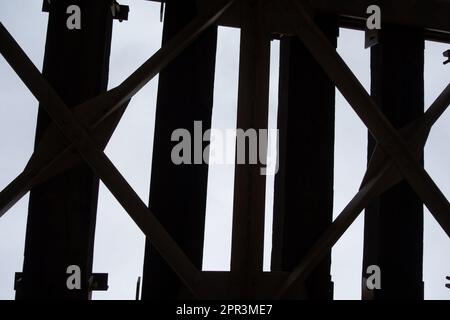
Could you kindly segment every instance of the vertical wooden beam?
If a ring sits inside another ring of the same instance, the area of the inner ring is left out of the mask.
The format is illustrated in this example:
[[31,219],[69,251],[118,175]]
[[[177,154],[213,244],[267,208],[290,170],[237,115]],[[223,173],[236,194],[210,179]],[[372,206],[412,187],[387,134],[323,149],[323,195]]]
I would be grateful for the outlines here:
[[[176,143],[171,141],[171,136],[174,131],[181,128],[189,131],[194,140],[194,121],[202,121],[203,132],[211,127],[217,35],[217,26],[209,28],[189,47],[160,73],[158,93],[149,207],[155,214],[166,229],[178,243],[197,268],[201,269],[202,265],[207,190],[208,164],[187,164],[175,165],[171,158],[171,152]],[[177,276],[155,249],[147,241],[144,265],[142,299],[179,299],[184,293],[184,287]],[[163,35],[163,43],[166,43],[193,19],[197,16],[196,0],[184,0],[182,1],[168,1],[166,5]],[[192,162],[194,159],[194,150],[192,150]]]
[[[280,132],[279,171],[275,179],[272,263],[272,271],[291,271],[301,260],[309,249],[332,222],[333,200],[335,93],[335,86],[299,39],[295,37],[282,37],[280,45],[280,71],[279,94],[278,125]],[[304,293],[293,292],[292,296],[310,299],[333,299],[333,286],[330,275],[331,249],[329,254],[309,277],[305,284]],[[336,18],[329,16],[323,16],[315,20],[333,46],[337,46],[338,27]]]
[[[261,164],[249,164],[249,143],[246,141],[246,164],[236,164],[235,178],[231,270],[235,285],[239,287],[238,296],[242,298],[255,296],[254,287],[254,282],[257,274],[263,271],[264,229],[265,205],[266,177],[261,174]],[[243,24],[241,31],[241,44],[237,128],[242,130],[255,129],[259,134],[259,129],[267,129],[268,123],[268,105],[270,62],[270,35],[265,26],[263,1],[241,1],[241,11]]]
[[[24,259],[23,274],[17,285],[16,299],[88,299],[90,295],[87,281],[92,272],[93,250],[98,191],[98,180],[87,165],[83,164],[54,178],[31,191],[30,198]],[[43,74],[69,107],[73,107],[105,91],[107,86],[112,26],[112,18],[109,6],[111,1],[103,0],[99,1],[79,0],[61,0],[51,2],[43,70]],[[68,290],[66,284],[67,276],[66,272],[69,265],[76,265],[80,267],[82,277],[81,290]],[[78,5],[81,10],[81,30],[69,30],[66,25],[67,18],[71,15],[66,13],[69,5]],[[36,132],[36,147],[51,121],[46,112],[40,107]]]
[[[366,209],[365,220],[365,231],[362,294],[364,299],[388,300],[397,299],[423,299],[422,265],[423,247],[423,203],[407,182],[401,182],[378,198]],[[397,26],[385,25],[380,32],[380,43],[371,49],[371,62],[372,96],[396,129],[401,128],[422,115],[424,111],[424,38],[422,30],[408,29]],[[365,282],[367,266],[378,265],[381,269],[381,290],[368,290]],[[369,141],[368,154],[370,158],[375,145],[374,139],[369,135]]]

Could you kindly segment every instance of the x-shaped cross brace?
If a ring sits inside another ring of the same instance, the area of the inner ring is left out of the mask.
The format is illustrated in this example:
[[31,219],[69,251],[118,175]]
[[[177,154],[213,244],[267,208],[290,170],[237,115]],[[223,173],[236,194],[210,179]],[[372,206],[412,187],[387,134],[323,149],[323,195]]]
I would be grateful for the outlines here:
[[[133,95],[138,91],[208,27],[213,24],[235,0],[220,0],[207,9],[137,70],[118,87],[80,105],[70,111],[3,26],[0,23],[0,52],[47,111],[56,125],[49,129],[46,138],[54,143],[41,144],[46,148],[38,149],[25,169],[0,195],[0,217],[35,185],[70,166],[70,158],[75,150],[92,168],[184,283],[195,296],[206,298],[208,281],[202,281],[201,272],[195,267],[138,196],[104,153],[103,149]],[[291,18],[299,37],[343,94],[378,142],[360,191],[312,248],[299,265],[286,277],[280,278],[283,284],[275,297],[282,297],[298,282],[302,282],[327,253],[371,200],[405,177],[427,206],[446,233],[450,236],[450,204],[417,160],[432,126],[449,104],[450,89],[449,85],[420,120],[397,132],[387,120],[358,80],[305,11],[300,1],[286,0],[286,12]],[[65,138],[59,141],[57,129],[62,132]]]
[[[21,175],[0,194],[0,217],[34,185],[51,172],[53,166],[61,165],[71,154],[73,147],[91,167],[151,242],[177,274],[194,296],[201,297],[199,287],[201,274],[127,182],[102,150],[109,138],[109,130],[101,130],[104,120],[118,110],[123,112],[133,95],[155,76],[171,61],[188,46],[206,29],[213,24],[220,16],[235,0],[221,0],[208,7],[176,36],[148,60],[118,87],[78,106],[73,113],[48,83],[4,27],[0,23],[0,51],[11,66],[42,105],[64,136],[66,144],[55,145],[51,148],[52,153],[40,152],[34,155],[40,160],[30,163]],[[58,131],[54,128],[49,130],[49,137],[56,137]],[[115,121],[111,121],[105,127],[115,126]],[[104,134],[93,137],[96,131]],[[38,157],[42,153],[46,158]]]
[[350,104],[377,141],[377,145],[370,162],[369,167],[360,190],[327,230],[309,251],[289,276],[276,296],[283,297],[295,283],[304,281],[310,273],[369,203],[373,199],[403,179],[406,179],[425,204],[450,238],[450,204],[431,178],[419,163],[418,159],[432,126],[446,109],[450,102],[450,84],[433,104],[422,118],[397,132],[385,117],[359,81],[306,12],[300,1],[290,0],[284,0],[286,7],[286,12],[295,28],[297,35]]

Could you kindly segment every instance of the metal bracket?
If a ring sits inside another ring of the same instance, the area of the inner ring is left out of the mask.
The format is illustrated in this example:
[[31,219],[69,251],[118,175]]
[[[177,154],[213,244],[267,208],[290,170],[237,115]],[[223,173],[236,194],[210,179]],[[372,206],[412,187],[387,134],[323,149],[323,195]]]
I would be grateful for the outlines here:
[[14,286],[14,290],[16,291],[20,288],[22,287],[23,283],[23,273],[21,272],[17,272],[15,273]]
[[108,285],[108,274],[106,273],[94,273],[88,278],[89,291],[107,291],[109,286]]
[[113,0],[111,6],[111,12],[114,20],[115,19],[120,21],[118,22],[126,21],[128,20],[129,8],[130,7],[125,5],[121,5],[115,0]]
[[43,2],[42,11],[44,12],[48,12],[46,13],[50,12],[51,0],[44,0]]
[[365,49],[367,49],[378,44],[379,42],[379,33],[377,29],[370,30],[366,29],[365,34]]

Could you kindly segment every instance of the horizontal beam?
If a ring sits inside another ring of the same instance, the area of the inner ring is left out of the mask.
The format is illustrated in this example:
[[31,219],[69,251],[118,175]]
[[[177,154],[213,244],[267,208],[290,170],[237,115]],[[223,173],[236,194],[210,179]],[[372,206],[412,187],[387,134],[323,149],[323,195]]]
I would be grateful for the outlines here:
[[[382,22],[387,23],[416,28],[423,28],[425,31],[425,39],[429,40],[450,43],[450,21],[449,17],[450,7],[450,0],[338,0],[316,0],[307,2],[311,10],[317,14],[334,15],[339,16],[339,27],[364,30],[367,17],[366,10],[371,5],[377,4],[381,7]],[[267,18],[269,30],[278,33],[294,33],[294,30],[283,12],[282,5],[283,1],[275,1],[267,2]],[[240,28],[242,24],[239,4],[237,1],[218,21],[218,25]],[[209,3],[219,0],[198,0],[200,4]],[[303,2],[306,6],[306,1],[300,0],[296,1]],[[149,1],[161,2],[161,0],[151,0]]]
[[[202,289],[200,294],[208,300],[238,300],[241,296],[242,285],[235,277],[232,273],[225,271],[201,271],[201,283],[205,285],[210,283],[214,283],[214,287],[210,285],[200,289]],[[289,274],[288,272],[273,272],[259,272],[255,273],[254,294],[252,297],[253,300],[276,300],[274,293],[281,287],[279,286],[288,280]],[[286,299],[293,299],[297,300],[306,298],[303,284],[295,284],[295,286],[291,292],[283,297]]]

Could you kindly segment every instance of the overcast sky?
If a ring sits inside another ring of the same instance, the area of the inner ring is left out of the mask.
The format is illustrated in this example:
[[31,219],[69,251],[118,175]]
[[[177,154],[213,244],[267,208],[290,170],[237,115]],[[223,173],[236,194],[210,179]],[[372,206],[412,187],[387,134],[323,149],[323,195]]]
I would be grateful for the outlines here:
[[[141,275],[144,250],[144,236],[105,187],[101,185],[98,212],[94,264],[94,272],[109,272],[109,291],[93,293],[94,299],[133,299],[137,277]],[[157,77],[134,97],[106,150],[107,154],[145,203],[148,203],[157,83]],[[32,153],[38,104],[3,58],[0,57],[0,188],[2,189],[22,171]],[[109,88],[116,86],[160,48],[162,25],[159,20],[159,5],[148,1],[119,1],[131,6],[129,21],[121,23],[115,21],[111,56]],[[367,130],[338,92],[336,110],[335,216],[339,213],[358,190],[366,165]],[[230,165],[215,165],[210,168],[208,191],[204,270],[229,270],[231,235],[232,188],[234,180],[234,168]],[[239,57],[239,30],[220,27],[214,102],[213,127],[226,129],[235,127]],[[47,14],[41,12],[42,1],[16,0],[0,0],[0,20],[12,34],[40,70],[42,65],[45,42]],[[28,195],[0,219],[0,299],[12,299],[14,295],[13,287],[14,273],[22,270]],[[363,219],[362,214],[333,249],[332,271],[336,299],[360,299],[362,253]],[[425,296],[429,299],[450,299],[450,290],[445,288],[445,276],[450,274],[450,241],[429,213],[425,211],[424,266]],[[448,145],[450,138],[450,113],[446,112],[431,133],[425,152],[426,168],[446,196],[450,197],[450,149]],[[450,81],[450,65],[442,66],[442,52],[449,49],[449,45],[426,42],[425,87],[426,107],[432,102]],[[368,90],[370,86],[369,51],[363,48],[364,36],[362,32],[341,30],[338,51]],[[270,127],[274,127],[276,122],[279,46],[275,40],[272,47],[270,107]],[[267,202],[265,269],[269,270],[271,209],[273,194],[273,178],[268,178]]]

